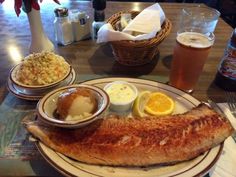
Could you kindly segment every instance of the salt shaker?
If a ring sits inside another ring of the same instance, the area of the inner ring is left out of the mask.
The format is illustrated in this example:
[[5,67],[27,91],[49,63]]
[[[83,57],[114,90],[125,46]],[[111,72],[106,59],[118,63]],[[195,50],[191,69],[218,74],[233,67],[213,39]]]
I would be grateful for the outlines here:
[[64,7],[59,7],[61,8],[57,8],[54,10],[55,16],[54,24],[55,34],[55,38],[58,44],[65,45],[71,44],[73,42],[73,38],[72,25],[69,19],[68,13],[68,9]]

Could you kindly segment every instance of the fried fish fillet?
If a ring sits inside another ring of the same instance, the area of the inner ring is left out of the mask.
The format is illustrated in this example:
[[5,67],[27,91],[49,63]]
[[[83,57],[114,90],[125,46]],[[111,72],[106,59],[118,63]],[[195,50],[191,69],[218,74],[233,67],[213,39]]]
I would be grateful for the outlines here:
[[49,147],[67,156],[82,162],[93,164],[120,166],[145,166],[157,164],[175,163],[192,159],[224,141],[227,137],[231,135],[234,130],[229,121],[204,104],[200,104],[199,106],[183,114],[158,117],[133,118],[121,117],[116,115],[112,115],[96,121],[83,128],[77,129],[67,129],[52,127],[44,124],[37,121],[26,125],[27,130]]

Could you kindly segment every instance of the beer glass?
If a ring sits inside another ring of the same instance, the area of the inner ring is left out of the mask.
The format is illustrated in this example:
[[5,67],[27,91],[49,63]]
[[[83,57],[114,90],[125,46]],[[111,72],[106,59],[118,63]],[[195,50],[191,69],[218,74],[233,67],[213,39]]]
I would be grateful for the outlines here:
[[182,10],[180,18],[180,26],[178,32],[177,31],[176,43],[173,54],[173,59],[171,65],[170,79],[169,84],[175,87],[183,90],[191,94],[195,86],[202,71],[205,62],[207,58],[215,39],[215,37],[213,33],[217,23],[220,14],[217,10],[208,7],[196,6],[197,7],[186,8]]

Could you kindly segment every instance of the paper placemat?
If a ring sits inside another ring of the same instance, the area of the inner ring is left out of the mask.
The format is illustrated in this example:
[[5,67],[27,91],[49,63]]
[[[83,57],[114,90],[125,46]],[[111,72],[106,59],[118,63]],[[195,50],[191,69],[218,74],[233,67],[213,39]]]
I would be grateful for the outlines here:
[[[8,94],[0,105],[0,114],[1,112],[0,119],[0,158],[4,156],[7,156],[11,158],[14,156],[16,157],[20,155],[16,149],[16,146],[20,148],[21,144],[20,143],[25,139],[25,135],[26,133],[24,129],[25,128],[21,126],[21,121],[22,119],[25,115],[35,111],[36,105],[37,105],[37,101],[29,101],[20,99],[16,97],[13,94],[9,93]],[[108,75],[101,75],[89,74],[91,75],[85,74],[81,74],[77,75],[75,83],[79,83],[88,80],[100,78],[108,77]],[[151,75],[146,76],[144,75],[139,77],[140,78],[145,79],[149,79],[165,83],[168,79],[167,77]],[[11,143],[15,143],[13,148],[6,149]]]
[[[36,175],[33,170],[28,157],[32,156],[31,152],[30,149],[33,148],[32,152],[35,152],[35,148],[32,144],[27,144],[26,138],[26,133],[25,129],[21,125],[21,121],[24,116],[29,113],[34,111],[37,103],[36,101],[23,101],[17,98],[9,92],[0,106],[1,117],[0,115],[0,157],[1,161],[0,170],[0,175],[14,175],[15,173],[10,169],[6,169],[10,161],[12,163],[16,161],[19,166],[24,166],[24,172],[17,171],[19,175]],[[225,142],[223,152],[219,160],[216,164],[215,168],[210,175],[212,177],[236,177],[236,172],[235,168],[236,160],[236,144],[230,136]],[[236,130],[236,120],[230,112],[226,103],[221,103],[217,105],[219,105]],[[88,80],[97,78],[108,77],[104,75],[80,75],[76,83]],[[164,83],[167,81],[166,77],[150,76],[146,77],[142,76],[138,78],[149,79],[159,81]],[[25,149],[29,150],[30,152],[25,152],[22,146],[28,146]],[[40,154],[36,152],[35,156],[40,156]],[[45,161],[41,164],[49,165]]]

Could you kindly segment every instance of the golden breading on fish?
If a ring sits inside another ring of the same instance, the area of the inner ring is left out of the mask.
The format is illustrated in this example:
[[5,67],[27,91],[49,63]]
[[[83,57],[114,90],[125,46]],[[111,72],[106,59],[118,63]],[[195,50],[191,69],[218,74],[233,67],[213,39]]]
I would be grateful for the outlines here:
[[67,129],[52,127],[39,122],[30,123],[26,125],[27,130],[49,147],[67,156],[82,162],[92,164],[128,166],[148,166],[146,165],[173,163],[189,160],[198,156],[213,147],[224,141],[227,137],[231,135],[234,130],[229,121],[204,104],[200,104],[199,106],[184,114],[165,116],[159,117],[131,118],[121,117],[114,115],[109,116],[94,122],[85,127],[78,129]]

